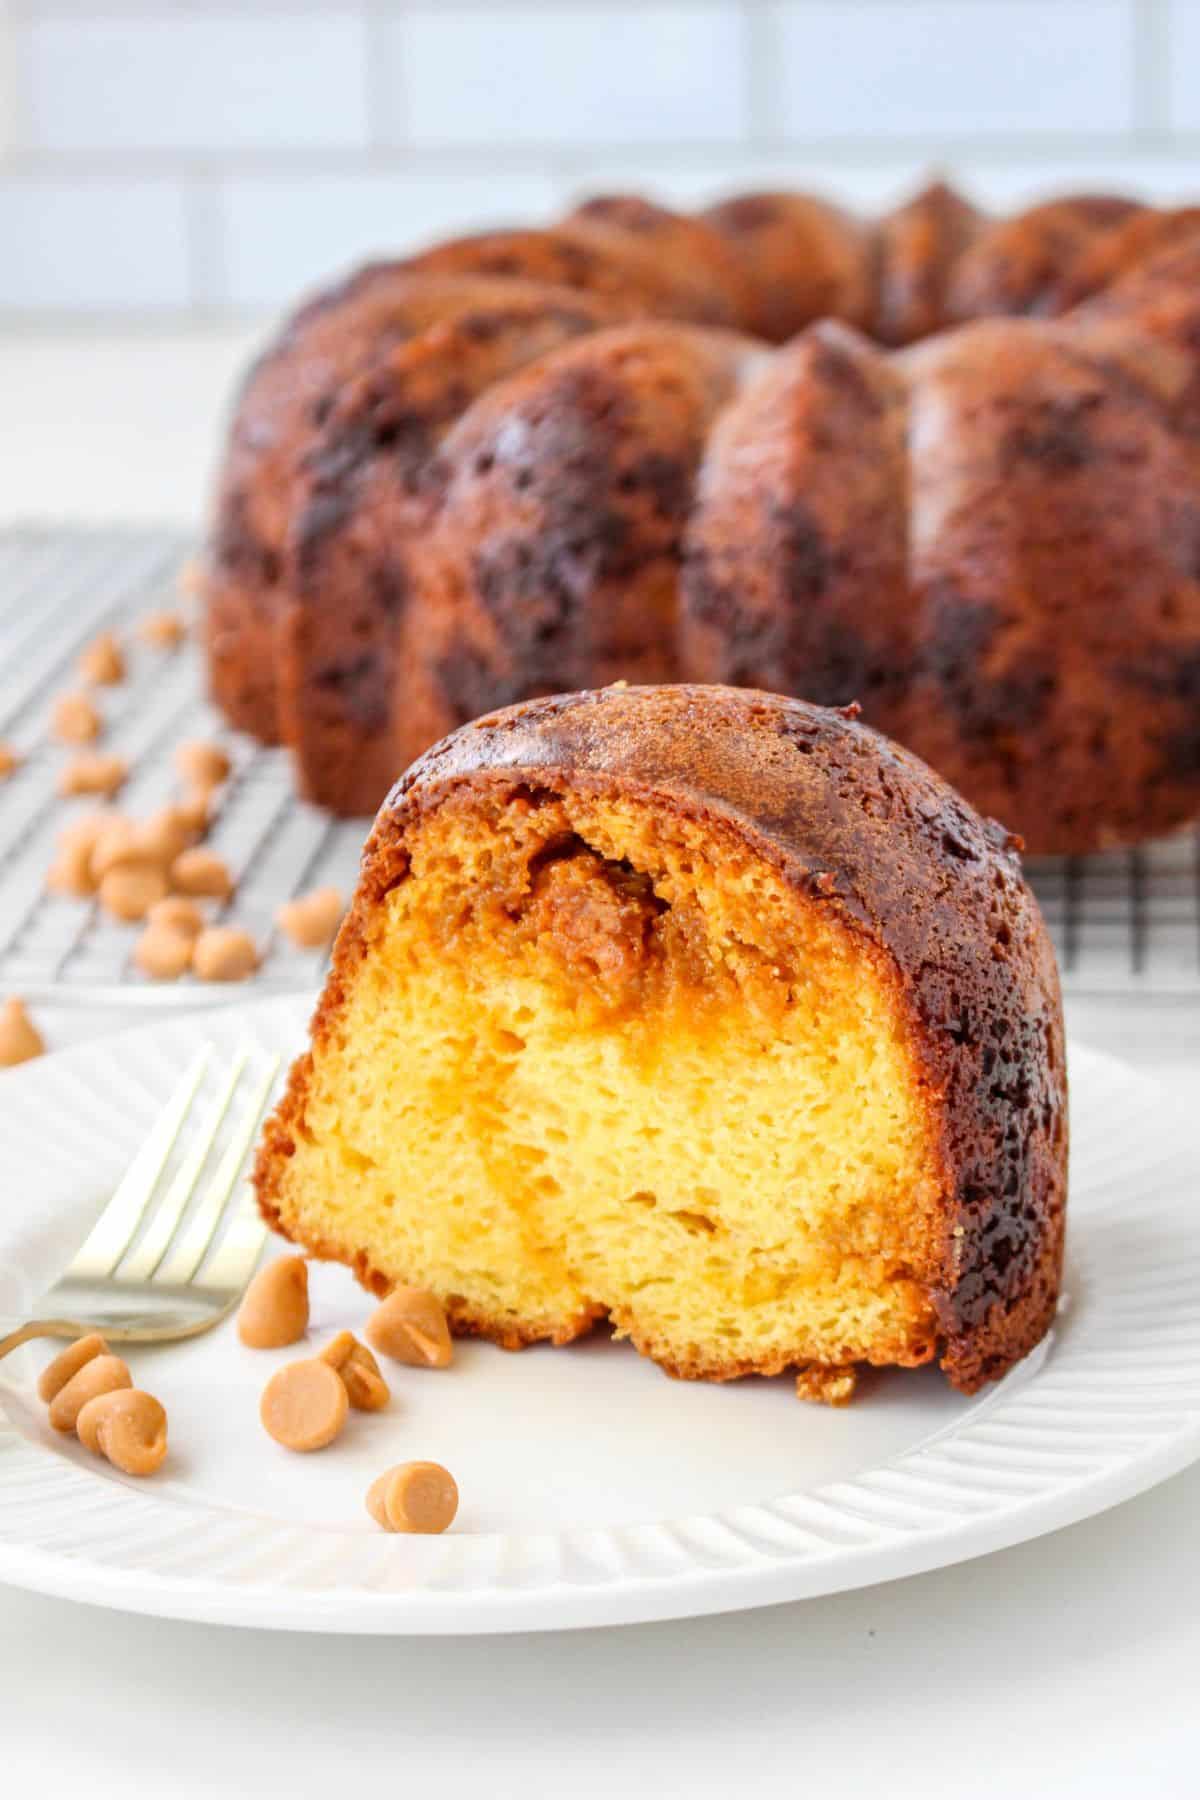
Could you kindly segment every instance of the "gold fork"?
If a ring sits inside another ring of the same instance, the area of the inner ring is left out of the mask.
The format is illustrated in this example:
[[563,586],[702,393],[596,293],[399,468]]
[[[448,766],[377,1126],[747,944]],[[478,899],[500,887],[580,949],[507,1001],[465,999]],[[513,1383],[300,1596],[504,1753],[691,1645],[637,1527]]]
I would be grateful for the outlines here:
[[170,1155],[196,1105],[196,1096],[212,1059],[213,1045],[205,1045],[185,1072],[112,1196],[62,1278],[41,1298],[36,1316],[0,1338],[0,1358],[31,1338],[46,1336],[74,1338],[94,1330],[115,1342],[158,1342],[194,1336],[213,1327],[232,1310],[244,1292],[267,1235],[240,1174],[279,1068],[279,1056],[254,1073],[230,1136],[189,1215],[188,1210],[251,1058],[246,1050],[236,1055],[173,1177],[155,1202]]

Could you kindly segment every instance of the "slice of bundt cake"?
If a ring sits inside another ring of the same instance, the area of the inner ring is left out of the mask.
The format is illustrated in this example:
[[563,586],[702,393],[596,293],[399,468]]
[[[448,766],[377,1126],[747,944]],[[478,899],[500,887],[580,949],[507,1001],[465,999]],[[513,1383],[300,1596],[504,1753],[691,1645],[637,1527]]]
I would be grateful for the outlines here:
[[541,1338],[564,1344],[603,1317],[673,1374],[718,1379],[797,1368],[805,1391],[844,1392],[856,1363],[918,1365],[938,1355],[951,1382],[967,1393],[1002,1373],[1039,1340],[1054,1314],[1061,1260],[1067,1143],[1062,1017],[1053,953],[1009,838],[979,817],[926,766],[843,713],[745,690],[678,686],[598,690],[521,705],[466,726],[426,754],[396,786],[377,819],[311,1036],[260,1148],[255,1179],[266,1220],[317,1255],[346,1261],[374,1291],[416,1282],[439,1295],[455,1329],[516,1347]]

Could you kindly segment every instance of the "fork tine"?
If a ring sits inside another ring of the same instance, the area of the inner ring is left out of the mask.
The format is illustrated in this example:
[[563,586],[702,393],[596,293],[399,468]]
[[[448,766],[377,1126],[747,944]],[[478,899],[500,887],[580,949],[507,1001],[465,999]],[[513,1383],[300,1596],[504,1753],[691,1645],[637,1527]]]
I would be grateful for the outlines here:
[[241,1201],[226,1210],[231,1216],[220,1244],[193,1285],[218,1294],[239,1295],[247,1283],[269,1234],[266,1226],[257,1212],[247,1184],[243,1184]]
[[248,1051],[241,1051],[231,1066],[222,1088],[166,1193],[151,1214],[141,1240],[120,1265],[119,1278],[124,1282],[149,1280],[166,1251],[185,1211],[249,1058]]
[[218,1231],[280,1066],[281,1058],[277,1055],[269,1062],[236,1126],[232,1137],[188,1224],[162,1262],[154,1278],[156,1283],[179,1286],[191,1281]]
[[212,1044],[205,1044],[197,1054],[176,1087],[111,1198],[67,1270],[66,1280],[98,1280],[108,1275],[125,1252],[137,1230],[211,1058]]

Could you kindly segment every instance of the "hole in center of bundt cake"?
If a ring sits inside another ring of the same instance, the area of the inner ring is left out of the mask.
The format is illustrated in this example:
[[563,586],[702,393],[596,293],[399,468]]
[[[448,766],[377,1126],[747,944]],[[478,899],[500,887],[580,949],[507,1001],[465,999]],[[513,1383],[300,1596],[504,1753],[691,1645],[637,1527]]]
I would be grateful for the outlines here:
[[[507,1342],[572,1336],[603,1315],[679,1373],[718,1375],[806,1362],[924,1361],[937,1335],[926,1290],[941,1264],[936,1214],[943,1187],[938,1096],[928,1090],[892,966],[833,911],[725,824],[588,792],[533,796],[494,782],[466,786],[426,811],[407,833],[408,871],[362,919],[365,940],[334,1028],[314,1058],[301,1132],[304,1175],[291,1199],[304,1236],[381,1278],[426,1284],[446,1299],[453,1317]],[[304,1218],[306,1193],[321,1194],[320,1217]]]

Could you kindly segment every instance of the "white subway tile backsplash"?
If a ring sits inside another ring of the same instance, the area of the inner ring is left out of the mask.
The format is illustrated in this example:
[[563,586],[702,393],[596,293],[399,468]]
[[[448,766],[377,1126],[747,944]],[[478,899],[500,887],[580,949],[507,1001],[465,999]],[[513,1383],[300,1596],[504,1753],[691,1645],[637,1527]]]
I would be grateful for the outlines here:
[[225,247],[225,268],[210,299],[242,308],[289,304],[300,291],[371,257],[405,254],[432,238],[485,225],[537,222],[550,216],[557,202],[553,182],[541,176],[478,173],[474,175],[366,175],[312,178],[245,178],[228,184],[220,198]]
[[0,0],[0,155],[17,139],[17,98],[15,44],[16,33],[12,10],[7,0]]
[[965,136],[1024,132],[1053,134],[1123,132],[1132,124],[1134,11],[1130,0],[926,0],[887,4],[877,0],[776,0],[771,8],[770,81],[778,129],[794,137]]
[[1200,4],[1195,0],[1169,0],[1167,16],[1167,103],[1169,123],[1178,130],[1200,130]]
[[356,149],[368,141],[366,22],[352,14],[229,13],[151,18],[131,14],[110,18],[55,17],[36,20],[29,27],[26,48],[30,130],[33,146],[53,150],[148,150],[300,148]]
[[385,38],[400,100],[392,130],[419,145],[539,144],[556,145],[678,141],[736,142],[747,130],[744,15],[731,0],[721,3],[633,5],[617,0],[613,4],[552,7],[544,5],[442,6],[395,14],[387,23]]
[[190,301],[189,254],[182,196],[177,184],[163,180],[69,180],[0,178],[0,309],[98,310],[183,307]]
[[275,307],[353,261],[478,225],[548,219],[579,193],[638,188],[685,206],[755,186],[806,185],[872,211],[911,191],[935,166],[957,178],[984,203],[1004,208],[1067,189],[1122,189],[1167,202],[1200,194],[1200,0],[0,0],[0,308]]

